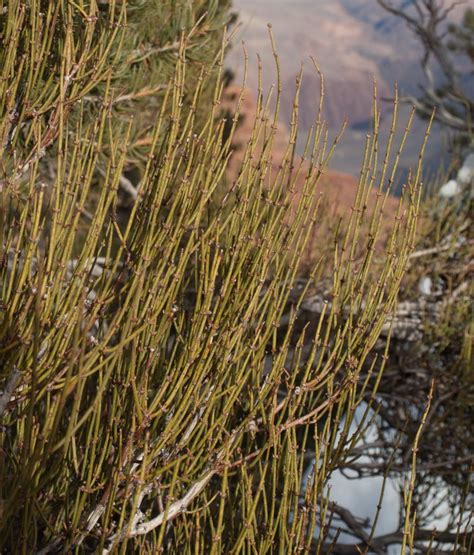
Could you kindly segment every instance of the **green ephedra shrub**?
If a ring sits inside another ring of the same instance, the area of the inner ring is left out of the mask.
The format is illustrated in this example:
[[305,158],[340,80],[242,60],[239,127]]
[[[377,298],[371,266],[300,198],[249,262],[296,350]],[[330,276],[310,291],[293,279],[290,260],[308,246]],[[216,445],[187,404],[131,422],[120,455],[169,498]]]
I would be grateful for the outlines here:
[[[298,89],[289,144],[276,174],[272,169],[272,152],[281,88],[265,97],[260,90],[255,122],[238,175],[231,183],[224,179],[240,109],[230,123],[221,118],[222,24],[226,3],[212,2],[108,2],[1,2],[0,127],[0,548],[6,553],[307,553],[324,548],[329,505],[326,481],[357,437],[349,433],[355,410],[367,395],[368,379],[358,379],[396,298],[414,240],[420,168],[406,188],[385,249],[375,255],[385,199],[402,149],[388,168],[393,137],[379,161],[377,110],[373,134],[368,139],[359,188],[350,217],[342,223],[330,257],[320,258],[303,285],[298,279],[302,256],[319,218],[316,187],[332,151],[321,118],[317,118],[302,159],[295,154]],[[311,328],[296,325],[296,315],[308,289],[316,287],[322,267],[333,276],[319,319]],[[124,172],[136,160],[141,161],[140,177],[127,218],[120,218],[119,189],[134,187]],[[171,78],[149,86],[142,65],[130,83],[125,73],[146,60],[153,71],[173,61]],[[141,20],[149,52],[128,36]],[[165,24],[156,37],[146,25],[149,12]],[[380,192],[374,211],[368,214],[366,200],[373,186]],[[380,376],[385,360],[371,359],[369,376]],[[148,134],[136,150],[146,111]],[[306,448],[317,453],[308,475]],[[304,172],[304,189],[296,195],[294,184]],[[178,14],[186,14],[187,32],[182,32]],[[277,109],[269,112],[273,95]]]

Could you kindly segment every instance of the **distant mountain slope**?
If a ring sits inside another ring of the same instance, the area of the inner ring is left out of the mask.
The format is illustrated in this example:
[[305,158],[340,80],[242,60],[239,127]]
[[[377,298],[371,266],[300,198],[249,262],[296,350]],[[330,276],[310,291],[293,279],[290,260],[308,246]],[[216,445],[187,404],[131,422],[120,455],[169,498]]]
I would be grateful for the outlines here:
[[[303,258],[303,264],[309,266],[316,261],[321,246],[319,238],[333,237],[340,217],[347,218],[351,212],[356,197],[358,185],[358,179],[345,173],[325,169],[312,194],[319,197],[321,202],[317,220],[316,233],[305,252]],[[227,177],[231,183],[237,178],[242,163],[249,138],[252,134],[256,111],[256,104],[250,91],[246,91],[240,114],[240,123],[234,136],[233,147],[233,153],[228,166]],[[271,170],[271,175],[277,175],[290,140],[288,130],[283,124],[279,124],[273,142]],[[384,210],[385,217],[381,229],[381,237],[385,241],[392,228],[398,207],[398,200],[390,195],[386,200]],[[236,87],[228,87],[221,106],[230,113],[234,112],[240,90]],[[308,168],[308,162],[304,162],[304,171],[298,172],[296,168],[293,173],[294,180],[295,204],[303,192],[305,176]],[[367,199],[367,207],[370,212],[375,206],[378,196],[374,189]]]
[[[243,54],[238,42],[244,40],[249,56],[249,74],[247,86],[255,92],[257,88],[257,52],[261,57],[264,74],[263,82],[267,89],[276,80],[273,57],[268,39],[267,22],[272,24],[280,60],[284,87],[282,102],[282,120],[287,124],[292,110],[294,85],[301,61],[305,59],[305,71],[300,100],[300,123],[302,132],[307,131],[313,122],[319,99],[319,81],[308,57],[315,56],[324,74],[326,89],[324,117],[333,132],[339,128],[344,119],[348,119],[350,128],[346,134],[346,142],[336,161],[339,169],[353,173],[357,171],[359,156],[354,154],[354,148],[360,148],[361,135],[369,128],[373,110],[373,78],[377,83],[379,97],[390,97],[396,81],[403,93],[416,93],[422,77],[419,65],[421,49],[418,43],[404,23],[388,14],[373,0],[234,0],[233,4],[240,17],[242,28],[238,31],[234,47],[228,57],[228,63],[237,75],[237,84],[242,77]],[[417,151],[424,129],[420,123],[408,148],[408,164],[416,160]],[[439,138],[431,141],[428,157],[438,157]],[[391,110],[390,103],[380,103],[384,114]],[[464,8],[459,7],[452,17],[458,17]]]
[[[338,127],[346,115],[353,124],[369,120],[372,102],[372,76],[376,77],[382,92],[387,93],[388,87],[374,59],[365,52],[363,46],[369,34],[373,34],[368,25],[354,18],[339,1],[309,0],[262,0],[258,2],[247,0],[236,0],[234,5],[240,13],[243,29],[239,37],[245,41],[250,57],[249,88],[256,90],[255,57],[257,52],[261,55],[265,74],[264,82],[268,85],[274,78],[274,66],[266,28],[267,23],[271,22],[277,43],[281,64],[286,96],[283,106],[283,117],[291,112],[293,85],[301,60],[312,55],[316,57],[324,73],[328,92],[325,115],[330,127]],[[303,119],[309,123],[313,117],[307,114],[313,112],[318,100],[315,96],[319,90],[311,64],[307,62],[306,67],[311,77],[303,82],[301,109]],[[229,58],[233,67],[238,68],[242,58],[241,49],[235,48]],[[393,54],[391,49],[381,44],[377,56],[389,57]]]

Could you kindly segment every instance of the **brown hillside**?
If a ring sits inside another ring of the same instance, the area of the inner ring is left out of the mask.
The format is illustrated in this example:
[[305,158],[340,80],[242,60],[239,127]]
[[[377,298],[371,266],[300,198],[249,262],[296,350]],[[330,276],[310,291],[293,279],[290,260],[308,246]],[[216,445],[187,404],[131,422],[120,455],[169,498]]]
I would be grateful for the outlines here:
[[[349,216],[356,197],[358,182],[353,176],[344,173],[326,170],[313,194],[321,196],[320,220],[316,233],[318,237],[328,239],[332,237],[333,229],[340,217],[344,218]],[[246,145],[251,134],[256,111],[256,105],[251,91],[245,91],[244,101],[242,106],[239,125],[234,136],[234,151],[228,168],[228,179],[232,181],[236,176],[242,162]],[[274,143],[273,154],[273,170],[276,175],[280,161],[283,157],[289,141],[289,131],[283,125],[279,124]],[[388,231],[392,228],[398,205],[398,200],[394,197],[388,197],[384,209],[385,219],[383,227],[383,236],[387,236]],[[240,91],[237,87],[229,87],[223,102],[224,109],[231,111],[235,108],[235,104]],[[375,205],[377,196],[375,189],[369,196],[367,208],[369,212]],[[296,192],[302,191],[304,182],[304,172],[300,172],[296,185]],[[315,253],[309,250],[307,263],[313,259]]]

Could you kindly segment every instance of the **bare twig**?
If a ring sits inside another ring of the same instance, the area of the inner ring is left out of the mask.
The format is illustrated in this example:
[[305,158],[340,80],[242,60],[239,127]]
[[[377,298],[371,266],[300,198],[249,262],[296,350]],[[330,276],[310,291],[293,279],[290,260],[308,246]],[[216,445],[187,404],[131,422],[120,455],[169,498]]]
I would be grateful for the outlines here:
[[[462,545],[463,540],[467,540],[468,533],[458,536],[454,533],[446,532],[439,532],[435,530],[423,529],[419,529],[415,531],[414,537],[416,542],[426,542],[433,539],[439,543]],[[388,546],[401,544],[403,539],[403,533],[400,529],[399,531],[383,535],[373,538],[371,545],[371,549],[377,548],[386,554]],[[356,544],[345,544],[339,543],[335,544],[330,552],[334,555],[352,555],[363,552],[366,547],[365,542],[361,542]],[[425,552],[428,553],[427,547]],[[434,553],[431,549],[430,553]]]
[[[441,1],[429,0],[411,2],[409,6],[397,6],[390,0],[377,0],[378,4],[389,13],[403,20],[421,42],[423,49],[421,64],[428,86],[421,86],[425,97],[417,98],[410,96],[399,99],[415,106],[420,114],[429,117],[436,107],[436,119],[445,125],[461,133],[472,133],[472,113],[474,106],[471,98],[464,91],[449,48],[444,27],[449,15],[454,8],[463,2],[451,1],[446,8]],[[430,62],[433,58],[441,69],[444,81],[442,94],[438,92],[439,88],[436,83]]]
[[4,391],[0,393],[0,416],[3,414],[10,401],[15,389],[17,386],[21,376],[21,373],[16,366],[14,366],[6,383]]

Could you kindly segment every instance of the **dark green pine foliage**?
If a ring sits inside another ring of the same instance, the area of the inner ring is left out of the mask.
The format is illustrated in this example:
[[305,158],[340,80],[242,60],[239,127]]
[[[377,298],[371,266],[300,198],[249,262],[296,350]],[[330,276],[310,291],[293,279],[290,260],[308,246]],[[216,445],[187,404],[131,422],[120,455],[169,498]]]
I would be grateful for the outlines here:
[[[110,108],[114,114],[114,136],[130,133],[131,138],[126,167],[144,163],[144,152],[150,145],[152,123],[161,109],[169,82],[174,75],[180,44],[187,43],[187,74],[184,99],[190,105],[199,78],[207,80],[208,85],[197,107],[197,119],[202,121],[212,100],[212,81],[217,72],[210,69],[220,52],[225,27],[232,18],[229,0],[197,1],[180,0],[90,1],[59,1],[35,0],[28,2],[15,1],[0,1],[0,28],[2,76],[0,106],[9,123],[2,128],[1,145],[15,151],[25,162],[48,155],[48,150],[53,149],[59,132],[60,104],[68,121],[77,120],[80,111],[83,124],[95,120],[107,88],[113,91]],[[131,115],[136,119],[128,130]],[[106,138],[102,149],[108,154]],[[37,152],[30,152],[33,144]]]
[[468,8],[465,12],[462,20],[460,24],[452,24],[448,26],[449,36],[448,47],[455,52],[467,56],[474,64],[474,9]]

